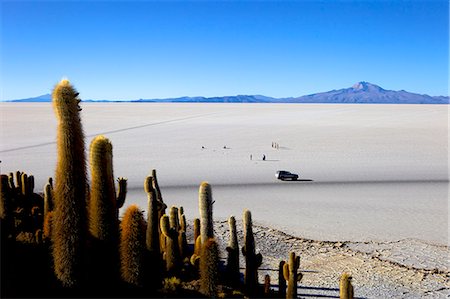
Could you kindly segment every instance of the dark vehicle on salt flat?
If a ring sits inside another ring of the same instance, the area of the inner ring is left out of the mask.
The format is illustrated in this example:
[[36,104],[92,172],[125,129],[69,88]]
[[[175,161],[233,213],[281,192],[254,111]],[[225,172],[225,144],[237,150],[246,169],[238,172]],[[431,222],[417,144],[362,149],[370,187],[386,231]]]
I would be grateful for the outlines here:
[[275,172],[275,177],[280,180],[289,180],[294,181],[298,179],[298,174],[292,173],[288,171],[282,170]]

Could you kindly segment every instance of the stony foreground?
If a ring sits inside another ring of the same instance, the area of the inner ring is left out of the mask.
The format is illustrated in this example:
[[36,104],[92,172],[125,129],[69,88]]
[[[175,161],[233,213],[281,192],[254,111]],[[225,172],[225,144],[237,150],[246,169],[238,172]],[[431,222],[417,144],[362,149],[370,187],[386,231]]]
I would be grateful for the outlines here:
[[[339,298],[339,275],[346,270],[352,274],[356,298],[450,298],[450,275],[448,262],[449,252],[449,247],[426,244],[418,240],[408,239],[388,243],[330,242],[316,241],[294,237],[277,230],[260,226],[254,226],[254,231],[257,249],[263,256],[263,264],[259,271],[261,284],[264,280],[264,275],[269,274],[274,290],[278,282],[278,265],[281,259],[287,260],[289,251],[294,251],[301,255],[301,269],[304,276],[299,285],[299,296],[303,298]],[[228,222],[215,222],[215,234],[221,247],[222,257],[226,259],[225,248],[228,241]],[[242,240],[242,223],[237,222],[239,239]],[[246,266],[241,255],[241,267]]]

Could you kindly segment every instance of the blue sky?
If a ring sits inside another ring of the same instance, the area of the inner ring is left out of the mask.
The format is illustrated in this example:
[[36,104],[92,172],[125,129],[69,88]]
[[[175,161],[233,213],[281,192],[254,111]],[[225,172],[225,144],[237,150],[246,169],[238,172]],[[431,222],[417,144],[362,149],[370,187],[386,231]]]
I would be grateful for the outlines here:
[[448,95],[449,44],[448,1],[233,1],[1,1],[1,100],[8,100],[32,97],[48,93],[61,78],[67,77],[79,91],[82,99],[120,99],[163,98],[183,96],[218,96],[244,94],[259,94],[276,97],[296,96],[348,87],[359,81],[367,81],[388,89],[408,91],[433,95]]

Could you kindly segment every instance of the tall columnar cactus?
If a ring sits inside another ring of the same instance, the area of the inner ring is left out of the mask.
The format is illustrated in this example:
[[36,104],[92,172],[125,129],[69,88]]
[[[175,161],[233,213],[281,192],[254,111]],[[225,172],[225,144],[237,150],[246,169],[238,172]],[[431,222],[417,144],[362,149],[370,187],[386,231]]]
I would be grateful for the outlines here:
[[193,222],[193,227],[194,243],[195,243],[197,239],[200,235],[200,220],[199,218],[195,218]]
[[179,220],[178,215],[178,208],[175,206],[171,206],[171,207],[169,210],[169,217],[170,227],[174,229],[178,232],[180,228]]
[[14,173],[10,172],[8,176],[8,182],[10,189],[14,192],[16,191],[16,187],[14,181]]
[[242,252],[245,257],[246,266],[244,276],[244,281],[246,289],[249,294],[253,294],[256,293],[258,285],[258,269],[262,262],[262,256],[260,253],[256,254],[255,246],[255,242],[252,227],[252,219],[250,210],[245,210],[243,215],[244,235],[244,245],[242,248]]
[[187,227],[186,216],[184,215],[184,211],[183,207],[180,207],[178,211],[179,227],[179,235],[178,240],[180,251],[180,256],[183,261],[185,259],[184,258],[188,256],[188,251],[187,253],[188,248],[186,232],[187,232]]
[[271,282],[270,275],[266,274],[264,278],[264,296],[266,297],[270,297],[271,293]]
[[120,176],[117,180],[118,184],[118,189],[117,193],[116,206],[117,210],[121,208],[124,204],[126,198],[127,190],[127,178],[121,177]]
[[[153,179],[152,183],[156,193],[157,199],[158,201],[163,202],[161,191],[159,186],[157,177],[156,173],[156,169],[152,169],[152,173],[151,175]],[[165,211],[163,211],[162,215],[165,214]]]
[[54,209],[53,190],[52,185],[49,183],[47,183],[44,187],[44,220],[46,217],[46,215]]
[[116,197],[116,192],[114,184],[113,167],[113,162],[112,145],[109,139],[100,134],[92,140],[90,147],[90,160],[91,180],[90,189],[89,212],[89,230],[92,236],[97,240],[109,243],[112,247],[119,237],[117,208]]
[[0,218],[3,222],[7,217],[8,213],[8,205],[10,204],[11,198],[11,191],[8,180],[8,176],[3,174],[1,174],[0,178]]
[[187,229],[186,216],[185,216],[183,207],[180,207],[178,211],[178,216],[180,227],[180,231],[185,231],[186,233]]
[[22,172],[18,171],[16,171],[15,175],[16,183],[17,181],[16,190],[18,190],[18,192],[22,193]]
[[284,266],[286,263],[286,262],[282,260],[279,264],[278,275],[278,297],[281,298],[285,298],[286,296],[286,289],[287,283],[286,285],[286,280],[284,277]]
[[227,263],[226,270],[228,279],[231,285],[238,285],[240,281],[239,260],[239,247],[236,226],[236,221],[234,216],[231,216],[228,221],[230,234],[230,238],[226,249],[228,253]]
[[129,284],[136,286],[143,286],[145,274],[144,272],[145,242],[145,222],[143,216],[143,214],[136,205],[131,205],[125,212],[121,224],[120,250],[121,272],[122,279]]
[[218,272],[219,256],[219,252],[217,243],[214,238],[209,238],[203,243],[202,248],[200,262],[200,292],[206,296],[211,297],[217,297]]
[[87,188],[86,173],[84,135],[81,122],[78,93],[67,80],[63,80],[54,88],[52,96],[53,104],[58,123],[57,132],[57,161],[55,177],[55,203],[54,226],[53,251],[54,269],[57,277],[65,287],[75,286],[81,283],[85,261],[85,250],[87,230],[86,201],[86,192]]
[[339,288],[340,290],[340,299],[352,299],[354,298],[354,294],[353,287],[351,281],[352,278],[350,274],[346,273],[344,273],[341,275]]
[[53,216],[54,212],[53,211],[49,211],[44,217],[43,232],[43,236],[45,241],[49,241],[52,239],[53,223]]
[[34,177],[32,174],[28,176],[28,181],[27,179],[28,187],[28,194],[31,195],[34,193],[35,182]]
[[13,216],[12,203],[13,191],[10,187],[9,183],[9,179],[7,175],[1,174],[0,187],[0,212],[1,234],[1,241],[4,242],[9,234],[14,234],[13,229],[14,231],[14,220]]
[[21,186],[22,190],[21,191],[22,194],[26,199],[29,195],[29,190],[28,179],[28,175],[26,173],[22,173],[21,178]]
[[[158,217],[159,221],[164,214],[165,216],[167,206],[168,205],[164,204],[160,188],[158,182],[156,173],[156,169],[152,169],[152,175],[151,173],[153,189],[155,190],[155,193],[158,204]],[[165,238],[163,234],[161,232],[161,228],[159,224],[160,244],[160,249],[162,253],[165,249],[166,245],[165,244]]]
[[162,233],[166,239],[165,257],[166,265],[166,270],[171,274],[176,273],[179,267],[180,261],[179,255],[178,236],[178,232],[175,228],[170,226],[169,216],[163,215],[160,220],[160,224]]
[[288,287],[286,297],[288,299],[297,298],[297,283],[300,282],[303,276],[298,270],[300,265],[300,257],[295,255],[295,253],[291,251],[289,258],[289,263],[284,264],[283,272],[285,280],[288,281]]
[[151,252],[154,257],[159,259],[160,253],[160,243],[159,214],[158,203],[156,195],[156,190],[154,189],[152,181],[154,179],[150,176],[147,176],[144,182],[144,189],[147,194],[148,200],[147,223],[146,238],[146,242],[147,250]]
[[199,188],[199,202],[200,224],[200,228],[201,242],[202,246],[209,238],[214,238],[213,219],[213,207],[212,192],[210,184],[206,182],[202,182]]

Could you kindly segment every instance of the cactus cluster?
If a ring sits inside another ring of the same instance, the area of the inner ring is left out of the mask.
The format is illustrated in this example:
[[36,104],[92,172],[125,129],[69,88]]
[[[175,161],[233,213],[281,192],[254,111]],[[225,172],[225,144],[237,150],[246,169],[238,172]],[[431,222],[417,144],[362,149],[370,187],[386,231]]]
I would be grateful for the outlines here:
[[[51,177],[45,185],[42,195],[34,193],[34,176],[20,171],[0,175],[0,214],[2,255],[14,253],[16,242],[28,243],[44,253],[39,261],[53,263],[48,269],[61,284],[56,287],[59,291],[67,289],[66,295],[84,297],[94,294],[90,289],[95,288],[100,296],[116,296],[116,290],[122,290],[122,294],[139,297],[164,294],[157,291],[160,286],[179,291],[184,282],[198,279],[198,294],[209,297],[224,296],[218,292],[230,286],[238,295],[242,289],[247,297],[273,297],[269,275],[265,276],[263,289],[258,280],[258,269],[262,263],[262,255],[256,251],[251,212],[246,209],[243,214],[243,228],[244,236],[242,250],[245,261],[244,280],[241,281],[239,244],[235,216],[228,218],[229,232],[226,265],[221,261],[218,243],[214,236],[213,205],[212,189],[210,183],[202,182],[199,187],[198,203],[200,217],[194,219],[192,228],[188,227],[183,207],[171,206],[167,214],[155,170],[143,181],[148,200],[146,220],[142,210],[136,205],[129,206],[121,219],[119,210],[125,203],[127,191],[127,179],[119,177],[116,190],[113,169],[113,146],[109,139],[102,135],[94,137],[89,148],[90,183],[87,173],[84,135],[81,120],[78,93],[68,80],[63,80],[54,87],[52,95],[53,106],[57,119],[57,159],[54,185]],[[280,261],[278,275],[280,297],[297,298],[297,283],[303,278],[299,270],[300,258],[291,251],[288,262]],[[343,273],[340,282],[340,298],[353,298],[353,288],[350,274]],[[188,229],[192,229],[193,244],[187,243]],[[47,275],[49,290],[55,287],[55,282]],[[220,289],[220,283],[228,286]]]
[[44,205],[44,198],[40,195],[34,192],[34,176],[20,171],[15,172],[17,173],[1,174],[0,185],[0,215],[2,240],[6,242],[11,239],[19,238],[34,239],[34,241],[40,241],[40,238],[35,238],[37,230],[43,230],[44,215],[43,211]]

